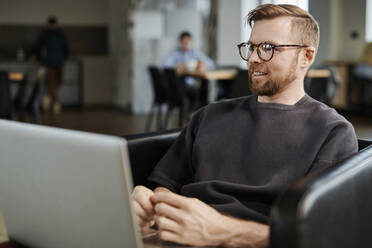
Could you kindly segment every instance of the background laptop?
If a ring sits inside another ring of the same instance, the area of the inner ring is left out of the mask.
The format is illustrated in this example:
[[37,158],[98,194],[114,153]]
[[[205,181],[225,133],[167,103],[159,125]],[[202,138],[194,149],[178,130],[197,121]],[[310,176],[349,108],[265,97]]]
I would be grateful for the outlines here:
[[135,222],[131,211],[130,196],[132,189],[132,182],[126,144],[125,140],[120,138],[95,134],[0,120],[0,208],[3,212],[10,237],[26,246],[43,248],[90,247],[142,247],[142,242],[137,232]]

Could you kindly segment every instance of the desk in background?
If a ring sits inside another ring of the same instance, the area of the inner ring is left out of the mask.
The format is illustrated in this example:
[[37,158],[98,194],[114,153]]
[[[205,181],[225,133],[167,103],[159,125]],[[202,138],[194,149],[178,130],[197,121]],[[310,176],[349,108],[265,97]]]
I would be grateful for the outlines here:
[[[190,76],[202,79],[202,87],[201,91],[204,92],[202,98],[207,99],[205,103],[210,103],[215,101],[217,93],[217,85],[216,80],[226,80],[227,83],[229,79],[233,83],[234,83],[233,79],[236,78],[238,71],[237,69],[228,69],[224,70],[216,70],[210,71],[203,73],[189,73],[185,76]],[[311,78],[328,78],[331,76],[331,72],[327,69],[310,69],[308,72],[306,77]]]

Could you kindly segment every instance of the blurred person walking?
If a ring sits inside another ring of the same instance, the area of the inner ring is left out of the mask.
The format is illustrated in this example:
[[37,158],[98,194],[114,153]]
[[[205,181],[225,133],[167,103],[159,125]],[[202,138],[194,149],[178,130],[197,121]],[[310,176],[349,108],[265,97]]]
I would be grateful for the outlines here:
[[50,16],[47,20],[47,26],[39,35],[36,48],[36,52],[38,60],[42,65],[46,67],[47,81],[48,94],[43,97],[42,103],[42,107],[44,111],[50,110],[51,105],[52,107],[53,113],[58,114],[61,112],[61,105],[58,96],[58,90],[61,85],[62,79],[63,70],[63,66],[69,54],[69,49],[67,40],[65,34],[62,29],[58,25],[58,20],[55,16]]

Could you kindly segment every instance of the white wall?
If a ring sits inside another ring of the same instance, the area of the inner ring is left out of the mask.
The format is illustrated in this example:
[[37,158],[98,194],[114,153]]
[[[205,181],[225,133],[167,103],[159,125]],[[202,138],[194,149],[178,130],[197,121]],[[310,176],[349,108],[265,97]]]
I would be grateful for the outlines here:
[[194,9],[175,9],[177,10],[167,11],[165,22],[166,28],[166,36],[171,38],[174,42],[174,46],[178,44],[178,37],[181,32],[185,30],[191,32],[192,36],[193,43],[193,47],[197,49],[201,49],[202,37],[202,18],[200,13]]
[[44,0],[0,0],[0,24],[11,24],[34,25],[44,24],[48,16],[53,15],[57,16],[62,25],[108,25],[109,0],[106,0]]
[[113,103],[117,106],[123,109],[128,109],[131,103],[132,99],[132,45],[130,41],[130,26],[129,22],[130,18],[128,13],[129,9],[129,0],[109,0],[109,33],[110,55],[113,65]]
[[[321,64],[328,60],[338,60],[351,61],[359,59],[365,43],[365,27],[366,5],[365,0],[330,0],[326,1],[322,0],[311,0],[309,3],[309,11],[319,23],[320,29],[320,44],[315,64]],[[352,39],[350,35],[352,31],[357,31],[359,35],[358,39]]]
[[309,11],[318,22],[320,29],[320,41],[317,56],[315,60],[314,64],[319,64],[323,63],[323,61],[331,58],[331,48],[333,44],[331,42],[331,34],[336,35],[333,33],[331,33],[332,28],[331,25],[331,2],[327,0],[328,1],[320,0],[310,0],[309,5]]
[[[344,60],[356,60],[360,59],[362,51],[365,45],[365,28],[366,8],[366,4],[365,0],[352,0],[354,1],[347,0],[343,0],[343,28],[342,33],[343,35],[341,40],[343,41],[340,55],[339,59]],[[352,31],[356,31],[359,33],[359,37],[357,39],[353,39],[349,36]]]
[[217,40],[218,38],[217,47],[217,63],[221,65],[235,65],[244,67],[245,66],[240,57],[236,45],[243,41],[248,41],[250,33],[250,29],[249,25],[245,26],[245,17],[249,11],[257,6],[258,1],[254,0],[220,0],[219,4],[218,15],[218,19]]

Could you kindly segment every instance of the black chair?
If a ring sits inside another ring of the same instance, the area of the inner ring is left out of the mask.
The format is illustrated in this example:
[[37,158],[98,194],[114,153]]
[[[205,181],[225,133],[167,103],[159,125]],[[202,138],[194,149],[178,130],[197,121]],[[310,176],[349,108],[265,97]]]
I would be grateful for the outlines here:
[[304,84],[306,93],[313,98],[328,105],[330,105],[340,86],[340,78],[339,74],[336,69],[332,66],[328,65],[323,65],[312,68],[315,69],[325,69],[330,71],[331,75],[327,78],[305,78]]
[[[333,247],[372,247],[372,237],[370,233],[372,229],[372,200],[371,196],[372,182],[372,145],[369,146],[335,167],[325,169],[307,177],[299,181],[280,197],[278,201],[272,209],[271,216],[271,247],[274,248],[303,248],[314,247],[318,248]],[[361,147],[365,147],[367,141],[361,141]]]
[[[231,98],[233,86],[235,81],[236,81],[236,77],[235,77],[231,79],[229,79],[217,80],[217,94],[216,99],[217,101],[220,100],[224,99]],[[235,65],[220,65],[215,69],[220,70],[237,70],[237,72],[240,68]]]
[[32,122],[39,124],[41,124],[41,114],[40,116],[41,101],[43,96],[44,90],[44,84],[45,84],[44,80],[40,80],[38,81],[33,83],[31,89],[31,91],[29,97],[26,101],[23,110],[25,114],[30,116]]
[[237,74],[235,78],[232,83],[231,90],[229,97],[229,98],[233,98],[251,95],[253,93],[250,91],[249,84],[248,70],[243,69],[239,69]]
[[134,185],[144,185],[148,187],[153,188],[153,186],[147,180],[151,173],[154,167],[160,160],[164,155],[173,143],[180,133],[181,129],[175,129],[171,130],[167,130],[158,132],[143,134],[131,135],[125,136],[128,143],[128,150],[129,154]]
[[[368,233],[372,228],[372,202],[369,192],[372,186],[372,141],[364,140],[358,140],[359,150],[364,149],[339,165],[319,171],[302,179],[281,196],[273,208],[271,216],[271,233],[270,247],[291,248],[291,247],[304,248],[314,247],[318,248],[327,247],[372,247],[372,236]],[[147,179],[154,167],[173,143],[180,133],[180,128],[156,133],[127,136],[129,153],[135,185],[144,185],[151,188],[155,187]]]
[[168,69],[164,69],[164,74],[167,81],[168,89],[168,108],[165,121],[165,127],[167,128],[169,123],[169,119],[174,110],[177,108],[179,109],[179,127],[183,127],[186,122],[187,116],[189,112],[190,103],[187,98],[186,95],[185,83],[183,79],[177,75],[174,69]]
[[372,52],[372,42],[368,42],[365,46],[361,55],[361,58],[359,62],[354,64],[348,64],[347,67],[348,74],[347,85],[347,103],[349,108],[365,112],[370,113],[370,108],[372,105],[371,95],[372,85],[372,62],[371,58]]
[[148,70],[150,74],[152,87],[153,88],[154,98],[150,114],[146,122],[145,128],[145,132],[149,132],[151,129],[152,124],[153,120],[156,110],[157,110],[156,119],[156,129],[159,130],[164,129],[164,122],[162,116],[162,107],[163,105],[168,103],[168,91],[167,82],[164,78],[161,71],[158,67],[154,66],[150,66],[149,65]]
[[13,102],[13,115],[16,120],[23,122],[29,122],[34,123],[41,124],[40,106],[42,97],[44,92],[45,76],[37,77],[33,80],[29,80],[28,76],[25,73],[23,80],[13,83],[18,85],[17,90]]
[[[349,107],[364,111],[369,112],[368,110],[372,105],[371,95],[372,85],[372,66],[370,65],[360,63],[349,67],[348,81],[347,90],[347,102]],[[353,96],[358,96],[357,99]]]
[[9,74],[8,71],[0,71],[0,118],[5,119],[12,119],[13,117],[13,106],[11,92],[10,87],[10,83],[8,77]]

